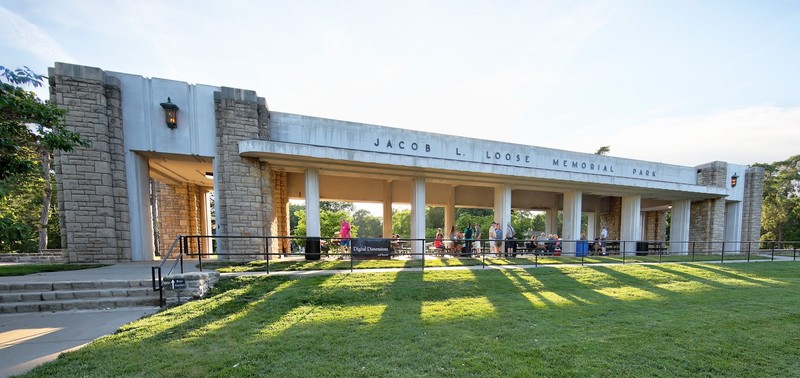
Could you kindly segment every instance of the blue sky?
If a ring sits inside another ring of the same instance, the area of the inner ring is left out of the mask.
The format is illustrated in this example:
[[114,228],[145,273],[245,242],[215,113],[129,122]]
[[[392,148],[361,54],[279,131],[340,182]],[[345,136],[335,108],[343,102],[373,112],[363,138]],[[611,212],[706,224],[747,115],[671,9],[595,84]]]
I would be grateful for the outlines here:
[[265,98],[272,110],[417,130],[586,152],[609,144],[613,156],[692,166],[716,160],[740,164],[777,161],[800,152],[800,1],[348,1],[54,1],[0,1],[0,66],[15,67],[26,65],[43,74],[56,61],[99,67],[105,70],[205,84],[252,89]]

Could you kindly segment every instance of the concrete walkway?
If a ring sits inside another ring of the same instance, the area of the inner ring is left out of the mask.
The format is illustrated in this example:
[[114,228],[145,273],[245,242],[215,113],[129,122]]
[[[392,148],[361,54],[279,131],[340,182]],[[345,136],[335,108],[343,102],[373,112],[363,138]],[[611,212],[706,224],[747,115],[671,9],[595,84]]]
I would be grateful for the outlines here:
[[[96,339],[113,333],[122,326],[158,311],[160,307],[137,307],[100,310],[83,310],[77,311],[0,314],[0,377],[6,377],[22,374],[43,363],[56,359],[61,353],[79,348]],[[158,266],[159,262],[146,262],[120,263],[100,268],[35,274],[22,276],[0,277],[0,282],[16,283],[25,282],[92,281],[115,280],[151,280],[151,266]],[[184,272],[197,271],[196,262],[184,261]],[[166,274],[168,268],[166,263],[162,274]]]

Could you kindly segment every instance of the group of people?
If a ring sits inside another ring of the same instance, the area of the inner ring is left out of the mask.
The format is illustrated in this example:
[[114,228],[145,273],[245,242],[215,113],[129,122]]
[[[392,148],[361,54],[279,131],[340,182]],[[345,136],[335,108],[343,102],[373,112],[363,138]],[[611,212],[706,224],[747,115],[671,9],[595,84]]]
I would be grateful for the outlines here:
[[514,240],[516,232],[509,222],[504,232],[499,222],[492,222],[488,230],[488,239],[483,239],[483,235],[482,230],[479,224],[467,225],[464,230],[456,229],[455,225],[451,226],[448,237],[449,245],[445,242],[445,236],[440,227],[437,231],[434,242],[434,248],[440,251],[442,255],[449,251],[454,255],[465,257],[481,254],[481,241],[486,240],[489,244],[490,252],[496,256],[516,257],[516,244]]
[[538,237],[536,235],[532,235],[530,240],[526,244],[526,249],[535,251],[539,253],[545,253],[553,255],[561,251],[561,240],[558,234],[549,234],[545,235],[543,231]]

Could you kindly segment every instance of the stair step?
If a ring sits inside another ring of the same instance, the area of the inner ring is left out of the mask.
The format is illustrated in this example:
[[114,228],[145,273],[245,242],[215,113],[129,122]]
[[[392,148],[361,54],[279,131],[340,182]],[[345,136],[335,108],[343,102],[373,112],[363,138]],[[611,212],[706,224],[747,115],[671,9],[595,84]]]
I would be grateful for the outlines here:
[[41,312],[128,307],[151,307],[159,305],[159,293],[152,290],[152,282],[148,280],[99,280],[97,281],[46,282],[26,282],[0,283],[0,313]]
[[0,313],[6,314],[11,313],[42,312],[49,312],[75,310],[102,309],[126,307],[154,307],[159,306],[159,299],[156,295],[152,297],[136,297],[114,298],[98,298],[90,300],[58,300],[34,302],[4,303],[0,304]]

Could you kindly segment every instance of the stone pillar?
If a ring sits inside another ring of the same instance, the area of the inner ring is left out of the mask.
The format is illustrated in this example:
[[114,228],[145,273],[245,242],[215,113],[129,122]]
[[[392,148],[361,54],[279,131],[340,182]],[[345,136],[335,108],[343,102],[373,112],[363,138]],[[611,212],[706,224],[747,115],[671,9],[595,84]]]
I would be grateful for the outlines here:
[[621,239],[625,246],[620,245],[620,250],[626,252],[636,252],[636,242],[641,240],[641,195],[622,196],[621,209]]
[[455,225],[456,220],[456,186],[450,186],[448,190],[447,201],[446,205],[444,208],[444,219],[443,232],[446,237],[448,233],[451,226]]
[[[289,204],[287,182],[287,172],[282,170],[278,171],[272,170],[273,191],[272,195],[275,203],[275,212],[273,222],[275,229],[273,235],[284,237],[290,236],[290,223]],[[271,253],[279,253],[285,255],[291,253],[291,244],[290,239],[286,238],[276,239],[271,246]]]
[[508,235],[506,234],[507,226],[511,221],[511,196],[512,190],[510,185],[506,184],[502,184],[494,187],[494,214],[495,219],[500,225],[501,229],[503,232],[503,239],[507,238]]
[[306,209],[306,237],[321,237],[320,201],[319,176],[319,172],[315,169],[307,169],[305,173]]
[[551,206],[545,211],[545,234],[554,234],[558,232],[558,208],[557,199],[556,195],[553,195],[552,200]]
[[129,202],[128,198],[120,85],[118,79],[106,76],[104,72],[98,68],[56,63],[55,67],[49,69],[50,99],[59,107],[66,110],[65,123],[67,129],[79,133],[81,137],[92,142],[90,148],[78,147],[70,152],[56,151],[55,162],[61,231],[61,246],[67,250],[69,262],[104,262],[131,261],[131,245]]
[[[239,156],[239,142],[244,140],[265,139],[268,135],[268,111],[265,100],[256,96],[253,91],[222,87],[220,91],[214,93],[217,129],[217,148],[215,163],[215,181],[218,225],[217,233],[220,237],[218,246],[223,258],[242,259],[262,259],[266,250],[265,241],[257,237],[272,236],[270,224],[274,214],[271,178],[269,166],[257,159]],[[225,238],[225,236],[248,237],[254,238]]]
[[576,253],[576,245],[575,240],[580,240],[581,228],[582,191],[576,190],[574,191],[565,191],[563,203],[563,235],[559,235],[567,242],[562,242],[562,249],[564,253]]
[[690,220],[691,200],[685,199],[687,200],[676,200],[672,202],[672,208],[670,228],[670,245],[669,250],[674,253],[678,252],[685,253],[690,250],[690,244],[688,243],[690,239]]
[[[742,223],[741,242],[757,242],[760,240],[760,231],[762,212],[762,207],[764,183],[764,168],[760,167],[751,167],[746,170],[744,184]],[[757,243],[742,247],[746,250],[755,250],[759,247]]]
[[383,204],[383,234],[382,234],[384,238],[391,238],[393,235],[393,223],[392,218],[393,212],[392,206],[393,202],[392,181],[384,181]]
[[425,219],[426,197],[426,192],[425,179],[421,177],[416,177],[412,183],[411,198],[411,240],[411,250],[413,254],[412,258],[422,258],[419,254],[424,252],[424,241],[416,239],[424,239],[426,230]]
[[586,238],[590,241],[594,240],[596,234],[595,230],[597,226],[596,227],[597,212],[586,212],[587,218],[588,219],[587,224]]
[[[713,251],[717,252],[721,251],[725,233],[725,198],[703,200],[692,203],[691,214],[690,237],[695,243],[695,250],[707,252]],[[726,188],[729,182],[726,163],[717,161],[697,167],[697,184],[702,185]]]

